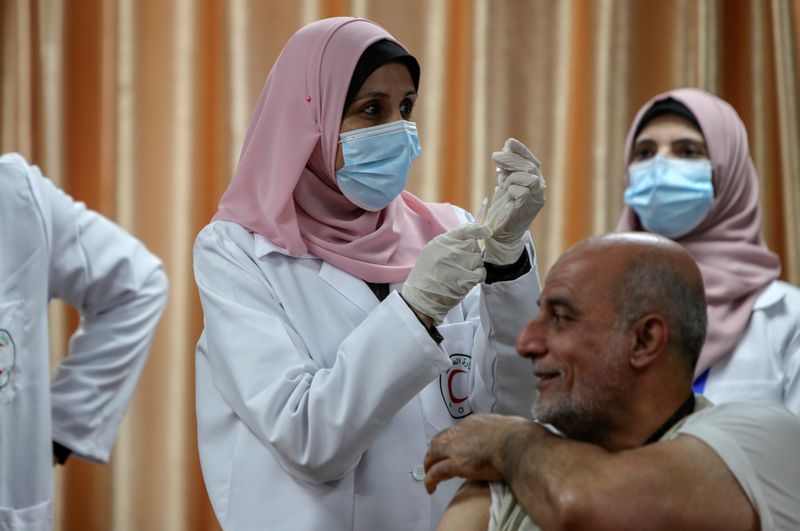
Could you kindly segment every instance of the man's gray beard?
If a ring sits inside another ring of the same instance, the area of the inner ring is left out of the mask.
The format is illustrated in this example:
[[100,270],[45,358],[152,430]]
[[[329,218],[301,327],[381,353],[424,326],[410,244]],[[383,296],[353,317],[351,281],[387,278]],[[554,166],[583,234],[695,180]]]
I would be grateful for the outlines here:
[[546,404],[540,404],[538,398],[532,407],[533,417],[539,421],[552,425],[568,438],[581,441],[595,443],[604,439],[606,434],[616,429],[615,421],[616,413],[624,405],[627,398],[627,383],[623,375],[626,369],[622,366],[615,368],[613,358],[606,355],[608,362],[597,365],[595,370],[585,373],[581,379],[585,382],[580,392],[562,393],[554,397]]
[[563,404],[552,404],[547,407],[541,407],[535,403],[533,407],[533,414],[535,419],[553,426],[567,438],[579,441],[595,443],[603,439],[612,426],[608,413],[611,405],[591,401],[579,405],[571,406]]

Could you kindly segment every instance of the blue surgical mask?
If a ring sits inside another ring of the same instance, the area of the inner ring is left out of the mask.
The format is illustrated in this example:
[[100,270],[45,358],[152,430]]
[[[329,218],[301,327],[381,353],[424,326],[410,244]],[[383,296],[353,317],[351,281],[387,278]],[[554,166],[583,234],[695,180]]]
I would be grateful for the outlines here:
[[342,168],[336,172],[337,183],[343,194],[355,205],[369,211],[378,211],[384,208],[402,192],[406,185],[412,161],[418,156],[421,150],[415,123],[404,120],[350,131],[340,134],[344,164]]
[[631,164],[628,168],[629,185],[624,194],[624,202],[635,211],[645,229],[672,239],[679,238],[698,226],[708,213],[713,203],[714,193],[712,182],[712,166],[709,160],[692,160],[668,157],[656,156],[644,161]]

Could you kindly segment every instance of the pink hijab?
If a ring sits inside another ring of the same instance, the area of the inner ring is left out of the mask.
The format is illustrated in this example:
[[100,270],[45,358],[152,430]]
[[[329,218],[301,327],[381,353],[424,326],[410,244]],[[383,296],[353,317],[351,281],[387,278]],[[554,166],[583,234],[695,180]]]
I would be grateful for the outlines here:
[[426,203],[405,191],[380,212],[371,212],[355,207],[338,189],[334,169],[344,102],[354,68],[364,50],[378,40],[387,39],[403,46],[379,25],[365,19],[341,17],[316,21],[297,31],[288,41],[270,72],[251,119],[236,173],[222,198],[215,219],[233,221],[258,234],[293,256],[301,256],[308,252],[366,281],[385,283],[405,280],[424,245],[435,236],[458,224],[452,205]]
[[[760,290],[780,275],[780,259],[767,248],[760,230],[761,213],[758,198],[758,179],[749,152],[745,126],[732,106],[723,100],[703,90],[684,88],[657,95],[640,109],[630,128],[626,141],[626,163],[630,163],[634,140],[633,136],[643,115],[655,102],[670,97],[684,104],[694,115],[702,130],[713,166],[712,180],[715,196],[711,209],[704,220],[688,234],[676,240],[690,253],[698,264],[703,276],[708,304],[709,327],[707,337],[695,371],[696,376],[730,353],[745,333],[755,300]],[[616,231],[643,230],[634,211],[625,206]]]

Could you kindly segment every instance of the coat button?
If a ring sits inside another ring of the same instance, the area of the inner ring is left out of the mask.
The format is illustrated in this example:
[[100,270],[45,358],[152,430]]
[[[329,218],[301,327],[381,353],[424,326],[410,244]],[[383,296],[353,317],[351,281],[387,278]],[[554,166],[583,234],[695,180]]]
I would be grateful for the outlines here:
[[414,467],[411,473],[414,480],[419,481],[423,481],[425,477],[425,473],[424,468],[422,465]]

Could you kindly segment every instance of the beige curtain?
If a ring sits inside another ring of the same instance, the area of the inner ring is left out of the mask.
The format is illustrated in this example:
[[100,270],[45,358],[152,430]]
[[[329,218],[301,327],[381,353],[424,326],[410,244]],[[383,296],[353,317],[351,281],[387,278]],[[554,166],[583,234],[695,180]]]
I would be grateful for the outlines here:
[[[252,108],[268,71],[286,39],[303,24],[318,18],[347,14],[369,17],[384,25],[419,57],[423,72],[417,118],[424,147],[409,187],[425,199],[450,201],[474,210],[495,180],[489,156],[510,135],[525,141],[543,161],[548,185],[548,205],[532,227],[543,274],[564,248],[583,237],[613,229],[622,203],[624,135],[636,109],[654,93],[685,84],[707,88],[733,103],[748,127],[752,152],[760,177],[764,232],[770,247],[782,256],[785,280],[800,283],[800,34],[800,0],[350,0],[0,0],[0,151],[20,151],[72,195],[120,223],[162,257],[171,280],[170,301],[138,389],[108,467],[73,460],[57,470],[55,528],[84,530],[217,529],[197,464],[192,353],[203,324],[191,271],[191,248],[195,234],[211,217],[233,171]],[[53,359],[65,353],[65,339],[76,324],[76,315],[60,306],[53,306]]]

